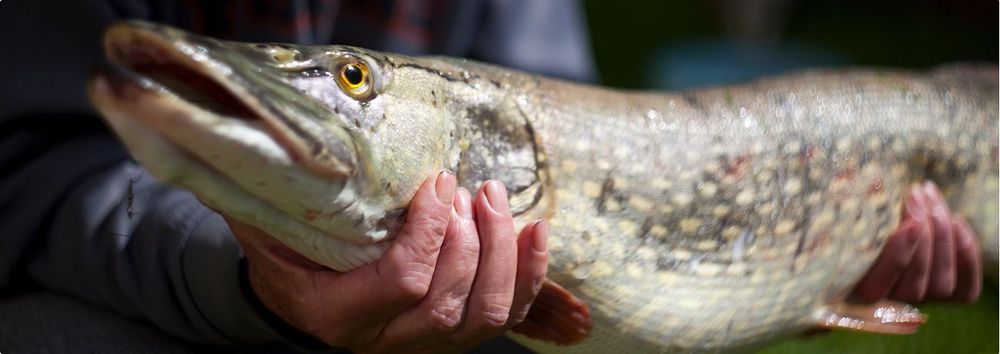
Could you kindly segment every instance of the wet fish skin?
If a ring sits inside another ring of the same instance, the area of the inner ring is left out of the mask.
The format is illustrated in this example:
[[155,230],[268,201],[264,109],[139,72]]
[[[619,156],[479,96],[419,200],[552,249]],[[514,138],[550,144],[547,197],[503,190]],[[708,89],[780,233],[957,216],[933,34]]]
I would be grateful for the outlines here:
[[[247,129],[271,139],[274,146],[238,138],[209,147],[205,139],[220,134],[216,127],[234,123],[235,118],[187,106],[156,89],[132,87],[148,117],[100,85],[123,86],[112,82],[91,84],[93,99],[128,146],[155,176],[188,188],[218,209],[269,232],[307,256],[341,271],[376,259],[404,218],[406,205],[424,177],[444,167],[456,172],[462,186],[473,189],[489,177],[506,183],[519,226],[541,217],[549,220],[550,277],[587,302],[596,323],[590,337],[576,346],[560,347],[519,337],[514,338],[541,352],[607,352],[627,347],[629,352],[710,351],[748,349],[816,326],[827,307],[840,301],[872,263],[900,218],[902,196],[910,184],[929,179],[940,185],[952,207],[967,217],[980,236],[988,271],[997,269],[997,68],[971,65],[943,67],[924,73],[873,69],[809,71],[735,86],[674,93],[649,93],[606,89],[558,81],[470,61],[436,57],[409,57],[344,46],[306,46],[221,42],[157,25],[133,22],[114,28],[106,38],[108,50],[123,65],[137,69],[135,48],[157,48],[223,85],[255,116]],[[344,56],[365,62],[378,77],[374,97],[361,101],[341,92],[331,71]],[[201,157],[187,160],[174,150],[145,148],[152,140]],[[163,160],[173,161],[172,173],[156,173]],[[203,131],[205,135],[185,140],[181,129]],[[198,164],[214,165],[216,175],[204,173]],[[174,125],[162,121],[180,116]]]

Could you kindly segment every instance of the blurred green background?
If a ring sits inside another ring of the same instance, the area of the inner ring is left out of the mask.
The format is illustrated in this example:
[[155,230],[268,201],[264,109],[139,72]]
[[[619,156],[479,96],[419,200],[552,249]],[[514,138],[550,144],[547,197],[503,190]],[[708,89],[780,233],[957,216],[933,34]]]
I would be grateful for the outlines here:
[[[997,63],[998,47],[998,5],[996,1],[930,0],[758,1],[754,0],[670,1],[624,1],[588,0],[584,2],[597,65],[603,85],[625,88],[672,89],[743,80],[758,74],[772,74],[782,71],[781,67],[836,66],[855,65],[920,68],[961,61]],[[981,299],[975,305],[925,304],[919,307],[929,315],[929,321],[917,334],[908,336],[889,336],[837,331],[786,341],[765,349],[760,353],[998,353],[998,299],[995,284],[986,284]],[[790,57],[794,59],[781,64],[767,65]],[[758,16],[755,24],[745,20]]]

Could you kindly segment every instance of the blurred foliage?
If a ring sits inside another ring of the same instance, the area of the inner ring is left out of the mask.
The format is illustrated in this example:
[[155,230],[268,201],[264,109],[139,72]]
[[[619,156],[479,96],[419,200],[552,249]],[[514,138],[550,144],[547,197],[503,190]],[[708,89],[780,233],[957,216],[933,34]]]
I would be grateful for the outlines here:
[[[844,56],[854,65],[924,67],[959,61],[997,62],[998,48],[997,3],[988,1],[902,0],[871,1],[859,0],[827,1],[801,1],[792,7],[782,38],[827,48]],[[651,56],[658,49],[676,42],[702,38],[721,38],[726,35],[716,9],[723,1],[613,1],[585,0],[584,4],[589,23],[596,62],[603,84],[616,87],[640,88],[648,82],[643,76]],[[975,305],[934,304],[920,306],[929,316],[929,321],[916,335],[892,336],[836,331],[787,341],[760,351],[769,354],[798,353],[998,353],[998,299],[995,284],[986,284],[983,295]]]
[[[998,50],[997,2],[954,0],[887,0],[879,1],[857,0],[813,0],[796,2],[791,8],[782,38],[818,46],[838,52],[857,65],[923,67],[949,62],[968,60],[996,62]],[[595,57],[603,83],[608,86],[637,88],[646,83],[643,76],[649,56],[658,48],[675,42],[699,38],[724,37],[717,7],[724,1],[652,1],[611,1],[585,0],[584,4],[589,23]]]

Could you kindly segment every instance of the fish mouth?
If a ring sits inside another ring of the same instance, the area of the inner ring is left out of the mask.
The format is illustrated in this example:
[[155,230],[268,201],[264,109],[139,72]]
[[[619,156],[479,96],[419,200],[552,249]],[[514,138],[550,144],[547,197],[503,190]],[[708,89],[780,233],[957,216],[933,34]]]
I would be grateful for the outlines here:
[[352,203],[357,197],[353,182],[356,156],[350,131],[334,124],[320,126],[310,115],[325,114],[298,97],[299,93],[270,74],[250,65],[236,65],[239,60],[251,62],[257,59],[239,51],[239,46],[191,35],[169,27],[139,22],[130,22],[112,26],[105,34],[105,49],[111,64],[97,68],[88,85],[88,94],[97,109],[133,155],[159,180],[190,190],[212,208],[271,233],[327,235],[356,244],[376,243],[385,234],[373,234],[358,222],[361,214]]
[[[108,74],[107,68],[98,70],[97,76],[109,78],[108,82],[119,87],[138,86],[149,92],[171,95],[201,111],[231,120],[240,120],[265,132],[289,153],[293,159],[319,174],[337,178],[354,175],[356,157],[348,129],[319,125],[314,118],[330,113],[314,107],[306,107],[308,102],[282,102],[283,106],[275,105],[272,101],[301,95],[286,85],[266,85],[271,89],[284,92],[266,91],[256,88],[262,81],[279,82],[259,68],[248,70],[246,65],[234,65],[233,61],[247,60],[244,53],[237,53],[238,45],[192,35],[170,27],[134,21],[111,26],[104,35],[104,46],[109,62],[122,70]],[[114,93],[121,94],[128,90],[120,89]]]

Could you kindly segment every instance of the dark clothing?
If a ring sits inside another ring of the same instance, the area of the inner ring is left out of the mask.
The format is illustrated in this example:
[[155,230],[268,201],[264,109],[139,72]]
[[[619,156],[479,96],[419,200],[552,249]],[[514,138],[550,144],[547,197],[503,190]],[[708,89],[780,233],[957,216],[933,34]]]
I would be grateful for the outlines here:
[[98,38],[104,26],[124,18],[139,18],[171,24],[201,33],[234,40],[349,44],[409,54],[442,54],[467,57],[583,82],[594,78],[581,12],[571,1],[415,1],[343,1],[325,0],[269,1],[12,0],[0,4],[0,242],[0,294],[11,294],[33,286],[65,293],[131,318],[148,321],[166,333],[193,341],[245,345],[295,336],[265,312],[241,282],[243,254],[221,217],[200,204],[190,193],[158,183],[133,161],[95,115],[83,93],[88,69],[102,60]]

